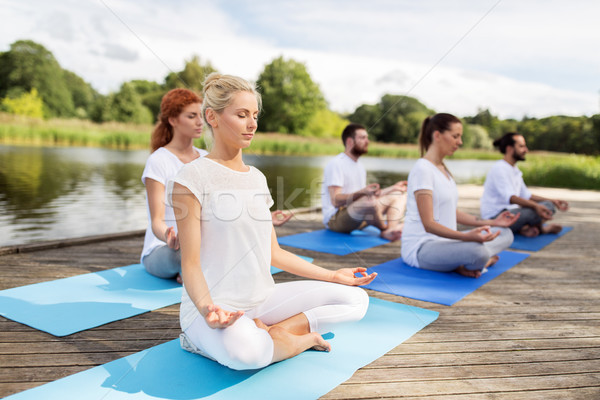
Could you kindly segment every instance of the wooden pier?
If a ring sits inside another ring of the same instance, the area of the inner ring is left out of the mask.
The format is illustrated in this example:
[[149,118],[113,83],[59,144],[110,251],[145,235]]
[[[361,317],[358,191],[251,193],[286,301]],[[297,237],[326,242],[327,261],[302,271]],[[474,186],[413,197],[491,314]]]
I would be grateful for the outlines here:
[[[480,399],[600,399],[600,192],[533,188],[532,192],[568,200],[572,210],[556,216],[556,222],[573,226],[574,230],[450,307],[369,291],[371,296],[439,311],[440,315],[436,321],[379,359],[357,371],[352,378],[325,395],[324,399],[441,399],[445,400]],[[175,338],[179,335],[178,304],[61,338],[0,317],[0,398],[112,361]],[[128,235],[108,236],[0,249],[0,290],[138,263],[143,240],[142,234],[137,232]],[[347,256],[337,256],[295,249],[294,253],[314,257],[316,263],[328,268],[375,265],[400,256],[400,244],[393,243]],[[277,230],[280,236],[321,228],[320,214],[302,214]],[[477,213],[480,187],[461,186],[460,209]],[[279,282],[297,279],[285,272],[274,277]],[[366,338],[361,345],[368,346],[371,339]]]

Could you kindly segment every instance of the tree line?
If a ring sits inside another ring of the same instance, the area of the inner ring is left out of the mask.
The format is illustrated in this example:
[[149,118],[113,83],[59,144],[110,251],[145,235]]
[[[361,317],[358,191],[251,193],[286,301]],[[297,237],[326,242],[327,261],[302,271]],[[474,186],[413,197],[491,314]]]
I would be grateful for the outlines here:
[[[204,61],[198,56],[193,56],[185,62],[183,70],[167,74],[162,82],[143,80],[133,80],[123,83],[118,91],[103,96],[76,74],[61,67],[51,52],[41,45],[29,40],[20,40],[13,43],[8,51],[0,53],[0,111],[42,118],[75,118],[88,119],[99,123],[111,121],[135,123],[154,123],[158,115],[162,96],[172,88],[185,87],[200,93],[205,76],[216,70],[209,61]],[[425,117],[436,112],[412,97],[385,93],[377,104],[362,104],[349,114],[342,115],[330,110],[326,100],[317,83],[313,81],[304,64],[295,60],[278,57],[265,66],[256,81],[263,98],[263,110],[260,117],[260,131],[320,137],[339,137],[344,126],[350,121],[364,124],[375,141],[393,143],[416,143],[421,123]],[[588,154],[600,154],[600,113],[589,117],[553,116],[541,119],[525,117],[521,120],[510,119],[502,120],[485,108],[473,116],[463,117],[464,129],[463,141],[465,147],[491,149],[493,140],[510,131],[516,131],[524,135],[531,149]]]

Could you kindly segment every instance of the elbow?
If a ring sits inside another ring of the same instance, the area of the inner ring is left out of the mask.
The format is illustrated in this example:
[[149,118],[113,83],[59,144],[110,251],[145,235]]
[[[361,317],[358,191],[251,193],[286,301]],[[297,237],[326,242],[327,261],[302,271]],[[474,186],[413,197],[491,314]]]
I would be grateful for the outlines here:
[[434,230],[433,225],[429,223],[423,223],[423,225],[425,232],[434,234],[435,233]]

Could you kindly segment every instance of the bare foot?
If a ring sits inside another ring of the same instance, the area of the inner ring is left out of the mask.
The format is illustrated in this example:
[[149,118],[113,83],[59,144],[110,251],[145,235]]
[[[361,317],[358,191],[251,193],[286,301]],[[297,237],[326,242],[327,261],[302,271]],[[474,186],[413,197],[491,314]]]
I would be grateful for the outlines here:
[[395,228],[397,229],[393,230],[388,229],[381,232],[380,236],[385,239],[389,240],[393,242],[394,241],[400,240],[402,234],[402,230]]
[[177,274],[176,279],[176,280],[179,284],[183,284],[183,282],[182,278],[180,274]]
[[490,258],[486,264],[485,263],[484,269],[488,268],[494,265],[494,264],[498,262],[499,258],[499,256],[497,255],[495,255],[491,257]]
[[269,328],[268,333],[272,337],[274,344],[274,352],[272,362],[275,362],[290,358],[305,351],[305,350],[312,349],[320,351],[330,351],[331,347],[329,343],[322,338],[322,336],[315,332],[300,335],[296,335],[291,333],[279,326],[274,325]]
[[315,335],[315,339],[317,343],[313,346],[312,345],[312,349],[319,351],[324,351],[328,352],[332,349],[330,345],[320,334],[316,333],[311,333],[308,335]]
[[537,237],[540,233],[540,231],[538,227],[534,226],[524,225],[519,232],[522,235],[526,237],[531,237],[529,238]]
[[481,276],[481,271],[477,270],[469,270],[467,269],[463,266],[459,266],[458,268],[453,271],[459,274],[467,277],[478,278]]
[[555,224],[547,224],[542,227],[542,233],[546,234],[551,233],[555,234],[559,233],[562,229],[562,226]]

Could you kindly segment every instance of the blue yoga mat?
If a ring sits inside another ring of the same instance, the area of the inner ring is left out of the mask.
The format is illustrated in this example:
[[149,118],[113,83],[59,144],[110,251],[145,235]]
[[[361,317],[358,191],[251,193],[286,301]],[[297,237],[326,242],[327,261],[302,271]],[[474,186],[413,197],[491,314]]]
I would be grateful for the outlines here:
[[528,257],[528,254],[506,251],[502,251],[499,255],[499,261],[478,278],[466,277],[453,272],[440,272],[411,267],[400,258],[369,268],[367,273],[378,272],[377,278],[364,288],[406,297],[450,306]]
[[127,266],[51,281],[13,288],[0,291],[0,315],[7,318],[46,332],[56,336],[63,336],[174,304],[181,302],[181,285],[174,280],[161,279],[148,274],[141,264]]
[[368,227],[362,230],[355,230],[350,234],[338,233],[325,229],[282,237],[278,239],[280,245],[283,245],[337,255],[345,255],[389,243],[389,241],[380,237],[380,231],[376,228],[372,227]]
[[[284,271],[280,269],[272,266],[271,265],[270,270],[272,275],[276,274]],[[315,260],[314,259],[310,257],[302,256],[297,256],[311,263]]]
[[569,226],[564,226],[562,230],[557,234],[541,234],[534,238],[530,238],[519,234],[515,234],[513,243],[511,244],[510,248],[517,250],[532,251],[538,251],[542,249],[557,239],[569,232],[574,228]]
[[[118,268],[4,290],[0,292],[0,315],[4,317],[56,336],[64,336],[160,308],[179,303],[181,299],[182,286],[174,280],[161,279],[148,274],[140,263]],[[271,267],[272,275],[283,270]],[[300,256],[311,263],[313,258]]]
[[126,399],[246,399],[315,399],[325,394],[351,377],[356,370],[380,357],[435,320],[438,312],[372,298],[365,318],[358,322],[339,325],[334,332],[323,336],[333,345],[330,353],[307,351],[293,358],[269,366],[260,370],[234,371],[206,358],[186,352],[179,347],[179,340],[174,340],[71,376],[7,397],[11,400],[58,400],[101,399],[105,400]]

